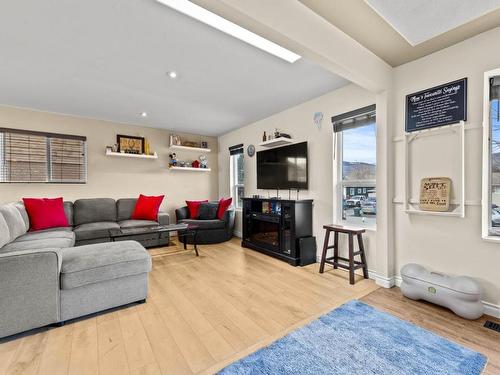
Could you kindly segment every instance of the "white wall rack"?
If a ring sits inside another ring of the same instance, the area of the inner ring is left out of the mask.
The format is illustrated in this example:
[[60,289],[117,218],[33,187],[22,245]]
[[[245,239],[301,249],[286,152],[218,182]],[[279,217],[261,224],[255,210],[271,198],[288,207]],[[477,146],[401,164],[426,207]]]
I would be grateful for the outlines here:
[[[404,141],[404,153],[405,161],[404,166],[405,172],[404,207],[407,214],[456,217],[465,218],[465,121],[461,121],[458,123],[445,126],[417,131],[405,134]],[[410,192],[411,176],[411,164],[409,158],[409,147],[412,142],[423,136],[431,136],[440,134],[444,131],[449,131],[459,134],[458,148],[460,153],[460,195],[458,198],[458,203],[453,210],[444,212],[426,211],[414,208],[411,202]]]

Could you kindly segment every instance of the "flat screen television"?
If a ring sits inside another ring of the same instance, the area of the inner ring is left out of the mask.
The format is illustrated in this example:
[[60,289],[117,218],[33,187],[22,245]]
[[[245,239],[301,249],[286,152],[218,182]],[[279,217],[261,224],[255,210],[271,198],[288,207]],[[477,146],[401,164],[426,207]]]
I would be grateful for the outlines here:
[[286,146],[263,151],[257,152],[257,189],[308,189],[308,165],[307,142],[303,142]]

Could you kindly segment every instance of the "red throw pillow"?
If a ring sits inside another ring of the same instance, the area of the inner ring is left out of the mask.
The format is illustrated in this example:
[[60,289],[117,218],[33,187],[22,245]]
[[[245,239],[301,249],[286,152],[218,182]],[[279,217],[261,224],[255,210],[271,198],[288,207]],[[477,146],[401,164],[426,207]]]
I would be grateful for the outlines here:
[[205,203],[209,201],[207,200],[202,200],[200,201],[186,201],[186,203],[188,207],[191,219],[196,219],[198,216],[198,211],[201,204],[201,203]]
[[24,205],[28,214],[30,223],[30,231],[34,231],[57,227],[68,227],[68,221],[65,214],[63,203],[63,197],[57,198],[23,198]]
[[161,204],[164,198],[164,195],[158,196],[147,196],[140,194],[139,198],[138,198],[133,212],[130,219],[137,220],[144,220],[157,221],[158,217],[158,212]]
[[227,209],[231,206],[232,202],[232,198],[228,198],[228,199],[221,198],[219,202],[219,204],[217,214],[218,219],[222,220],[223,217]]

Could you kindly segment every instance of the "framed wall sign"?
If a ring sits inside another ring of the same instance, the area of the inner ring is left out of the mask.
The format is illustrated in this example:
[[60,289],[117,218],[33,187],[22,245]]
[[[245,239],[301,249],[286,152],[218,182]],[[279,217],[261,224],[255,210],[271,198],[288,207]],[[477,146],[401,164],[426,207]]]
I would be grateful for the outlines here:
[[467,77],[459,80],[414,93],[406,96],[406,115],[405,128],[406,132],[410,132],[452,124],[467,120]]
[[118,151],[120,152],[136,154],[144,154],[145,150],[145,138],[142,137],[123,135],[118,134],[117,137]]

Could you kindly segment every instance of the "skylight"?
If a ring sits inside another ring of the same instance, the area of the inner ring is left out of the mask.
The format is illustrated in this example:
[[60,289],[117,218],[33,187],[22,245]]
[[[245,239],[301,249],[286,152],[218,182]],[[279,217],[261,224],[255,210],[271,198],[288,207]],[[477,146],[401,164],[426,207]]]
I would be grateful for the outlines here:
[[291,63],[293,63],[302,57],[301,56],[244,28],[213,13],[187,0],[155,0],[160,3],[176,10],[216,29],[232,36],[251,45]]

